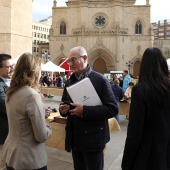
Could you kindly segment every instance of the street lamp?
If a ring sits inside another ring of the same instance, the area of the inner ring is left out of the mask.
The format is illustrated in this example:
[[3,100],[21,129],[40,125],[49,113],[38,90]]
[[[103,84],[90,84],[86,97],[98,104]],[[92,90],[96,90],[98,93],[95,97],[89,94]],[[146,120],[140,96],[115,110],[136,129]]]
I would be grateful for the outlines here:
[[50,56],[50,52],[44,51],[46,52],[42,52],[42,58],[44,62],[45,63],[46,63],[50,60],[51,54]]
[[126,63],[127,68],[128,67],[129,72],[130,74],[130,69],[133,64],[133,62],[129,61],[127,62]]

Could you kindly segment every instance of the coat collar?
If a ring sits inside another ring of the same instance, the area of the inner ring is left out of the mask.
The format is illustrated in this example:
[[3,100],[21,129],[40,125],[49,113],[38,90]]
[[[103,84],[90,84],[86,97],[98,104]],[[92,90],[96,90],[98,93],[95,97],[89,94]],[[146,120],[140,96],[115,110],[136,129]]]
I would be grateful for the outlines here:
[[85,78],[86,76],[87,78],[92,71],[92,69],[89,64],[88,64],[86,69],[82,75],[81,76],[79,80],[74,72],[70,77],[71,82],[73,79],[73,81],[77,79],[79,81]]

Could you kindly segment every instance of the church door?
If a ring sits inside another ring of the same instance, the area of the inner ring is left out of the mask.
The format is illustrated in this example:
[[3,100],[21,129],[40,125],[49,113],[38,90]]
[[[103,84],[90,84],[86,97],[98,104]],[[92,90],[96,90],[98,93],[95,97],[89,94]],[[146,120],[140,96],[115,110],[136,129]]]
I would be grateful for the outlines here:
[[140,68],[141,62],[140,61],[136,61],[134,64],[133,76],[136,76],[134,77],[139,76]]
[[106,68],[106,62],[101,58],[99,58],[95,60],[93,66],[93,70],[102,74],[106,73],[107,69]]

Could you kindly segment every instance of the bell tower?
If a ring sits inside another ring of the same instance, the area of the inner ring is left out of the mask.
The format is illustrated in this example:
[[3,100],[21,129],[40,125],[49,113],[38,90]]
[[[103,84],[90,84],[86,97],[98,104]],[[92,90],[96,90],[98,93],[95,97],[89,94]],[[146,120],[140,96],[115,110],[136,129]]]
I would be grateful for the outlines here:
[[27,52],[32,52],[32,4],[33,0],[1,0],[0,3],[0,14],[1,18],[0,23],[0,42],[1,44],[0,49],[0,53],[6,53],[12,55],[13,58],[20,56],[22,53]]

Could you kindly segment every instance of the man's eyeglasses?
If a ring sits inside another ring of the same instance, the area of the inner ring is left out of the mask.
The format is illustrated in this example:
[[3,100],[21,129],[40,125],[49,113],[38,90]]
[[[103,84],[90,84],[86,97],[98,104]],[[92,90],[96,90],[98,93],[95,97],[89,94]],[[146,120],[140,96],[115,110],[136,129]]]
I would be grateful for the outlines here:
[[2,66],[3,69],[3,67],[9,69],[13,69],[14,67],[14,65],[9,65],[11,66]]
[[67,59],[66,62],[68,64],[73,63],[79,58],[83,57],[84,56],[80,56],[76,57],[72,57],[71,59]]

